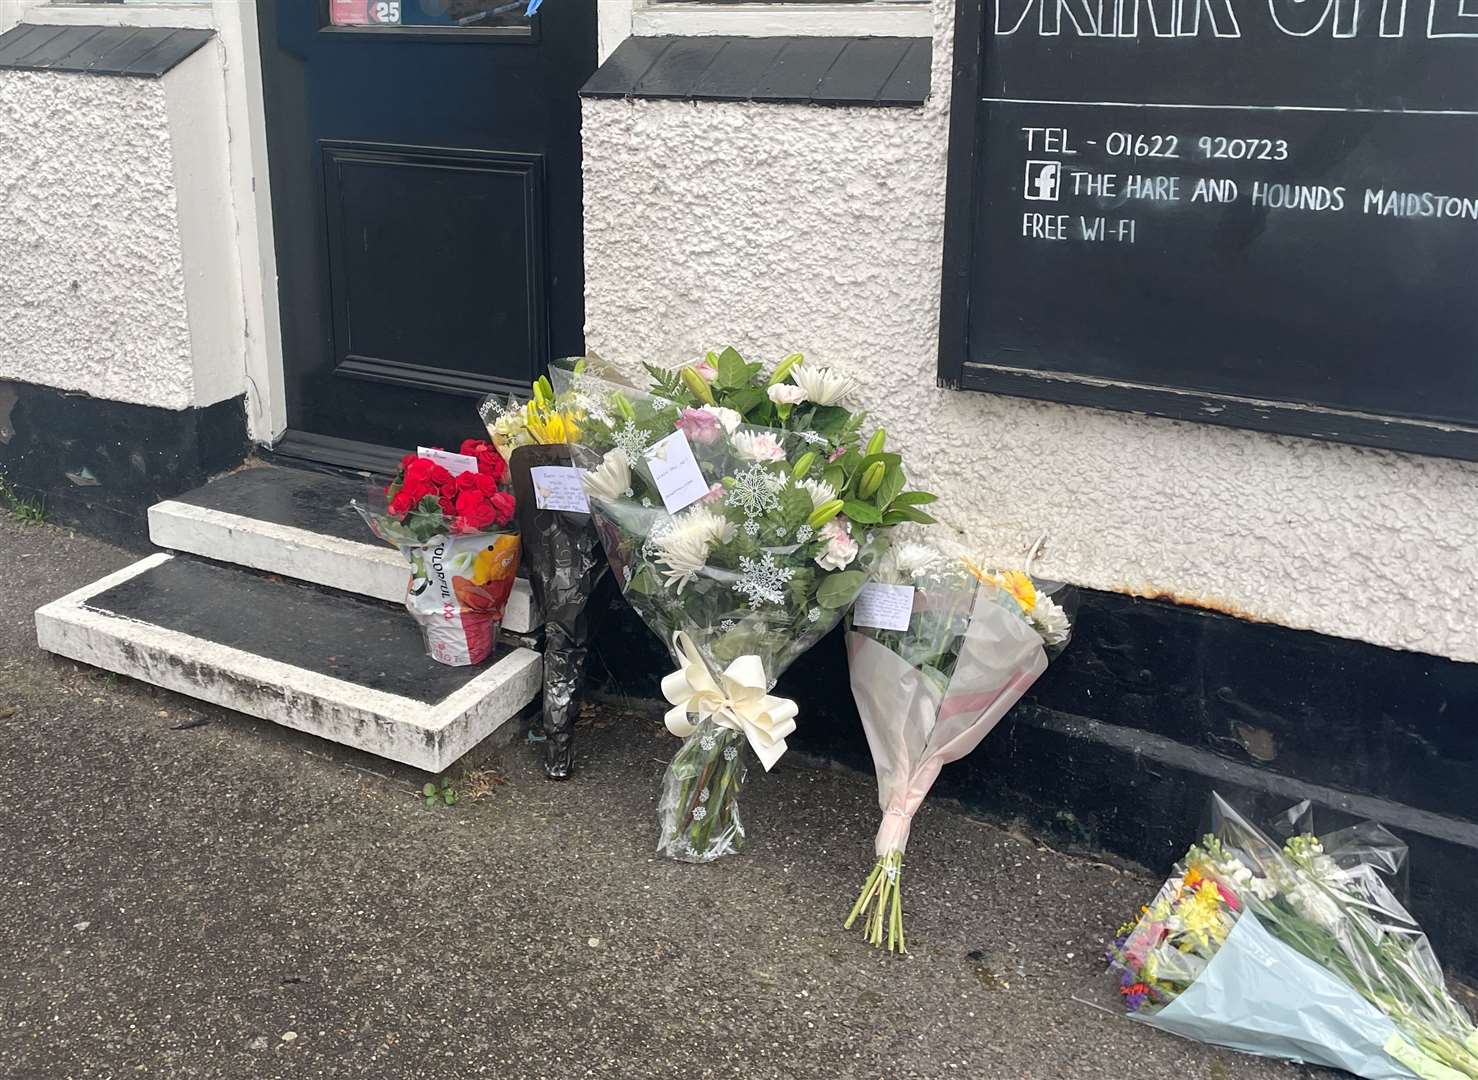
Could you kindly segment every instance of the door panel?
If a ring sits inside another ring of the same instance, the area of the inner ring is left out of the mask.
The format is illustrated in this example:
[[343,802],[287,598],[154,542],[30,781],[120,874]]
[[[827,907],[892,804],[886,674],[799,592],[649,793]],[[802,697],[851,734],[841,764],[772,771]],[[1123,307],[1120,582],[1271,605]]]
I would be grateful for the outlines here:
[[474,399],[490,391],[525,389],[551,358],[583,350],[583,287],[578,88],[595,67],[595,0],[548,0],[531,21],[496,0],[407,0],[399,9],[401,25],[332,26],[326,0],[258,0],[290,433],[315,439],[346,440],[399,448],[434,442],[445,446],[479,430]]
[[[537,155],[456,153],[415,148],[330,145],[324,147],[329,253],[337,375],[466,395],[525,389],[543,368],[547,349],[545,329],[543,157]],[[488,365],[492,342],[496,344],[496,364]]]

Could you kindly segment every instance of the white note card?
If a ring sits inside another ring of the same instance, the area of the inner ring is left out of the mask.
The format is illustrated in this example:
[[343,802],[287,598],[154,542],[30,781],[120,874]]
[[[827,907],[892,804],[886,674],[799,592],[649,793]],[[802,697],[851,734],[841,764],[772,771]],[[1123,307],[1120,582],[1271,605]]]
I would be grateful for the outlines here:
[[913,606],[915,588],[910,585],[892,585],[876,583],[867,583],[856,597],[852,615],[852,625],[905,632],[909,627]]
[[675,514],[707,494],[709,487],[694,456],[685,432],[677,430],[646,449],[643,453],[668,513]]
[[475,457],[433,448],[418,447],[417,453],[420,458],[430,460],[446,469],[454,476],[467,472],[476,472],[478,468],[478,463]]
[[569,466],[538,466],[530,469],[537,509],[590,513],[589,504],[582,480],[582,470]]

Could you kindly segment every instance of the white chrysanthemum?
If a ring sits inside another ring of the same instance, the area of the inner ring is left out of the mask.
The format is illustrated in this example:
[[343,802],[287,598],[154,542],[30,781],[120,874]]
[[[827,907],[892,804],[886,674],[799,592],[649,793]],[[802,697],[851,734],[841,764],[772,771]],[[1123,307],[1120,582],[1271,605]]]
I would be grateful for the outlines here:
[[837,403],[854,391],[858,384],[853,378],[832,368],[801,363],[792,370],[791,375],[796,384],[802,388],[808,400],[818,405],[824,406]]
[[733,526],[721,515],[701,506],[691,509],[674,519],[672,527],[664,533],[656,543],[655,561],[664,567],[663,572],[669,585],[676,585],[679,593],[705,567],[710,552],[715,545],[729,541],[733,536]]
[[784,460],[786,455],[783,445],[776,436],[766,431],[738,431],[733,434],[731,439],[734,450],[741,457],[747,460],[757,462],[767,462]]
[[609,500],[614,500],[625,496],[631,485],[631,476],[629,462],[624,451],[619,448],[614,448],[605,454],[601,464],[593,470],[585,473],[582,478],[586,492],[592,496]]
[[1037,591],[1036,602],[1027,616],[1046,644],[1052,646],[1061,644],[1067,640],[1070,632],[1070,623],[1062,607],[1043,593]]
[[796,482],[796,486],[806,492],[812,501],[813,509],[818,508],[825,503],[834,500],[837,496],[836,489],[824,480],[816,479],[807,479]]
[[918,577],[937,573],[952,566],[951,562],[936,548],[931,545],[917,542],[905,542],[893,549],[893,562],[903,576]]

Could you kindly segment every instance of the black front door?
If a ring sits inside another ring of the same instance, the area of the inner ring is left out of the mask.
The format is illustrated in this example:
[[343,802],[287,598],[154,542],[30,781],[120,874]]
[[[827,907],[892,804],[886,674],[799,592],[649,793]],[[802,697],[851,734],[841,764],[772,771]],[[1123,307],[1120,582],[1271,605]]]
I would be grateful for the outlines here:
[[583,295],[579,88],[596,66],[595,0],[547,0],[531,19],[509,0],[258,0],[288,412],[287,452],[349,466],[386,461],[385,449],[452,443],[479,430],[475,400],[490,391],[523,391],[552,358],[582,351]]

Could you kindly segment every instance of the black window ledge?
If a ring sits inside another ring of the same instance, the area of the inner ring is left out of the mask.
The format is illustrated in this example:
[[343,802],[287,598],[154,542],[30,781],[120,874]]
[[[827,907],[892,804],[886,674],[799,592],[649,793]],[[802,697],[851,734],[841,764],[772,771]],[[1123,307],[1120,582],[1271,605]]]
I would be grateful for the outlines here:
[[922,106],[929,92],[931,41],[927,38],[881,37],[793,37],[653,36],[626,38],[585,85],[580,94],[590,98],[635,98],[741,102],[770,102],[841,106]]
[[39,71],[148,78],[160,78],[214,37],[213,30],[182,28],[145,28],[122,26],[85,26],[21,24],[0,35],[0,70]]

